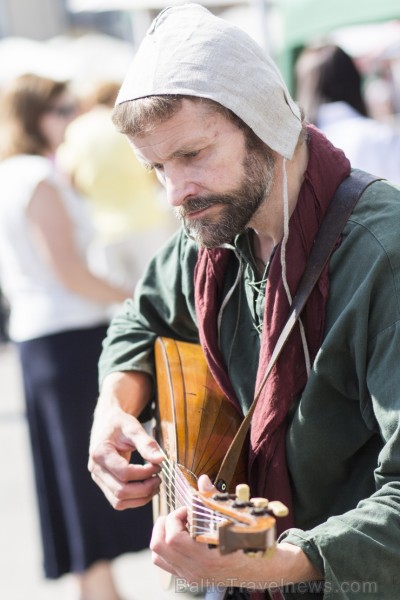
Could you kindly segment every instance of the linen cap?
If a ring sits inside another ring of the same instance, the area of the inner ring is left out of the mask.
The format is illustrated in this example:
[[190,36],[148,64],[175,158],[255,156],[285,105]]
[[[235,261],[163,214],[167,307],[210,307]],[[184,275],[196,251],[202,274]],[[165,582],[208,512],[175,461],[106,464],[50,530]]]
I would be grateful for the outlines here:
[[127,73],[115,104],[154,95],[179,94],[207,98],[215,101],[232,111],[248,125],[263,142],[287,159],[291,159],[301,130],[301,120],[299,108],[291,97],[281,75],[272,60],[247,33],[225,20],[215,16],[205,8],[197,4],[184,4],[165,9],[155,18],[139,48]]

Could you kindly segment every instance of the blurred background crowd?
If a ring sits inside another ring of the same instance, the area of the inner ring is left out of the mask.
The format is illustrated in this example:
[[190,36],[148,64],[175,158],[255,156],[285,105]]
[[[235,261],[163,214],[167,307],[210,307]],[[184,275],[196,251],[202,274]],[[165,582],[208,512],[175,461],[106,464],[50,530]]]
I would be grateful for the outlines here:
[[[110,115],[123,76],[152,19],[163,7],[180,1],[144,0],[0,0],[0,347],[7,348],[12,340],[21,371],[41,534],[44,575],[51,580],[71,572],[77,575],[75,600],[119,600],[108,564],[122,554],[147,548],[151,524],[150,508],[129,521],[112,521],[105,499],[98,495],[86,471],[86,450],[97,387],[96,365],[106,327],[116,306],[131,295],[151,255],[178,227],[156,179],[138,164],[125,139],[114,130]],[[364,169],[400,185],[400,6],[398,0],[206,0],[202,3],[216,14],[244,28],[275,59],[294,98],[299,102],[308,120],[322,130],[350,158],[353,167]],[[97,534],[106,520],[110,524],[106,535]],[[59,464],[64,465],[63,477],[59,476]],[[83,415],[77,428],[77,415]]]

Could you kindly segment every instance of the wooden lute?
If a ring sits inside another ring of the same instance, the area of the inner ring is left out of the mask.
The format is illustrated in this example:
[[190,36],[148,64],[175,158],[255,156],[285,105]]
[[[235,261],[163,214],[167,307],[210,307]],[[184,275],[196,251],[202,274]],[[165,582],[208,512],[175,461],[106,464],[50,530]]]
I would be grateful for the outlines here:
[[281,502],[271,502],[261,498],[249,499],[248,485],[242,485],[246,480],[246,468],[245,457],[239,462],[231,487],[227,493],[200,493],[197,489],[197,477],[205,473],[214,481],[221,462],[243,418],[224,396],[210,373],[200,346],[167,338],[157,338],[155,345],[155,355],[158,396],[157,409],[157,427],[156,436],[166,456],[162,469],[162,484],[159,499],[159,513],[164,514],[183,505],[188,507],[188,531],[196,541],[219,547],[220,552],[224,554],[240,549],[249,552],[270,552],[275,546],[275,517],[287,515],[287,508]]

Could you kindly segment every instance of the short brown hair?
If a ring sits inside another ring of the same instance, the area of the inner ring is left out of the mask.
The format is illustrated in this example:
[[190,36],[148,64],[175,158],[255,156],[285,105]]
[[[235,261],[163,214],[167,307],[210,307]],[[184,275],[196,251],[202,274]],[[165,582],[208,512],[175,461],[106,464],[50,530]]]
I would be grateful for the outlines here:
[[19,154],[27,154],[40,155],[48,150],[48,142],[40,131],[40,119],[52,106],[55,99],[67,89],[67,83],[53,80],[33,74],[26,74],[18,77],[4,89],[0,99],[0,125],[2,132],[2,137],[0,153],[2,159]]

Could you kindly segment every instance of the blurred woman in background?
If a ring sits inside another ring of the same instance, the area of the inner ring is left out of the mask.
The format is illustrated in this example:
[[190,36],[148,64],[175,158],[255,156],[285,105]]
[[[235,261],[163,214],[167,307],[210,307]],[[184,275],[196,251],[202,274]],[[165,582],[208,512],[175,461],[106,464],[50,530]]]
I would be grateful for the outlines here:
[[110,561],[121,554],[148,547],[151,526],[150,508],[120,513],[113,510],[91,479],[86,467],[89,435],[97,394],[97,364],[107,326],[111,306],[132,295],[132,290],[119,288],[94,274],[88,266],[87,254],[93,232],[84,203],[56,170],[53,156],[64,137],[66,127],[76,115],[76,103],[66,84],[34,75],[25,75],[18,78],[4,90],[0,102],[0,123],[2,134],[0,153],[0,283],[10,305],[9,336],[16,344],[21,362],[41,527],[45,576],[55,579],[66,573],[76,574],[78,600],[118,600],[119,596],[112,575]]
[[369,116],[363,94],[362,77],[353,59],[341,48],[333,44],[324,44],[307,47],[301,52],[295,65],[296,83],[296,98],[305,113],[306,119],[318,127],[334,145],[343,150],[354,168],[359,168],[400,185],[400,132],[390,124],[377,121]]
[[101,250],[98,254],[98,272],[112,273],[116,282],[122,283],[128,281],[136,284],[153,255],[177,229],[178,222],[167,202],[164,191],[153,172],[146,171],[135,156],[127,140],[114,126],[110,117],[122,82],[100,81],[92,85],[92,93],[81,98],[88,108],[67,127],[65,140],[57,153],[57,160],[86,200],[91,211]]

